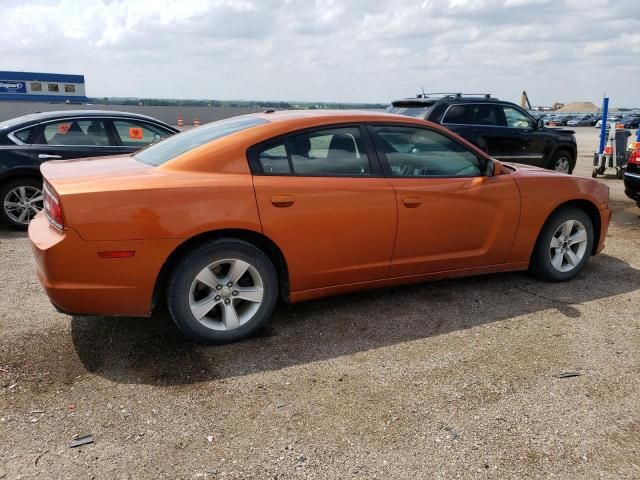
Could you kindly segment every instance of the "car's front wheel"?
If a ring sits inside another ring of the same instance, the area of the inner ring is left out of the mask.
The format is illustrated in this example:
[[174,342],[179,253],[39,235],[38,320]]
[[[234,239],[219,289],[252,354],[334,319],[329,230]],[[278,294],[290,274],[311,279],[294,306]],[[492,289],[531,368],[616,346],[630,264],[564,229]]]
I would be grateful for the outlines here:
[[571,174],[574,167],[574,163],[571,154],[567,151],[563,150],[559,150],[552,158],[547,168],[563,173]]
[[167,304],[170,314],[181,331],[189,338],[199,343],[208,344],[219,344],[237,341],[252,335],[270,318],[276,303],[278,294],[278,280],[275,268],[270,260],[260,249],[244,241],[232,239],[223,239],[200,246],[181,260],[173,271],[167,290]]
[[594,231],[591,219],[584,211],[576,207],[564,207],[554,213],[545,224],[540,233],[533,252],[530,263],[530,271],[537,276],[545,280],[555,282],[570,280],[580,272],[588,260],[592,251],[594,239]]
[[0,186],[0,221],[16,229],[25,230],[37,213],[43,209],[43,204],[42,181],[29,177],[23,177],[8,181]]

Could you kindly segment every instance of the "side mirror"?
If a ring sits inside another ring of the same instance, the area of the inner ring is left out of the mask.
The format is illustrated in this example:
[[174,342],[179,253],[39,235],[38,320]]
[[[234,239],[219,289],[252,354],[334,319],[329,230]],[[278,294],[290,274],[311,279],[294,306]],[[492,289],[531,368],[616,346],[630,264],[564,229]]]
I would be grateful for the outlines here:
[[538,118],[536,121],[535,126],[536,129],[542,129],[544,126],[544,121],[542,118]]
[[498,162],[492,159],[488,159],[485,165],[485,176],[489,177],[499,175],[502,171],[500,162]]

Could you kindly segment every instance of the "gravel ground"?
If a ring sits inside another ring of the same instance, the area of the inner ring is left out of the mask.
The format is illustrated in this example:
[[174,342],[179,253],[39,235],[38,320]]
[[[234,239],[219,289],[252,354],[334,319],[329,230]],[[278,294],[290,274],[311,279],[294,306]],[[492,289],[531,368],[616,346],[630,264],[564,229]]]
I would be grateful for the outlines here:
[[[34,277],[26,235],[0,229],[0,320],[0,478],[105,479],[210,478],[350,478],[373,479],[458,478],[543,479],[640,478],[640,210],[624,197],[621,181],[611,177],[600,179],[610,186],[614,215],[604,253],[593,259],[575,281],[563,284],[544,284],[522,273],[493,275],[367,292],[278,308],[272,323],[258,338],[223,347],[200,347],[185,342],[164,314],[150,319],[71,318],[55,312]],[[581,155],[575,174],[589,176],[597,137],[595,128],[577,129]],[[94,435],[95,443],[71,450],[69,443],[76,435]]]

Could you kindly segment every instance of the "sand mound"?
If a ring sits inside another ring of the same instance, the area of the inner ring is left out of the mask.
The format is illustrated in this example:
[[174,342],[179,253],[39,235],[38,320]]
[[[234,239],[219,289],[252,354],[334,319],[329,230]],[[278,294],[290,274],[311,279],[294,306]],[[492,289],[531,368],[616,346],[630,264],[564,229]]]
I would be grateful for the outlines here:
[[595,113],[599,110],[597,106],[591,102],[573,102],[566,104],[561,108],[555,111],[560,112],[585,113]]

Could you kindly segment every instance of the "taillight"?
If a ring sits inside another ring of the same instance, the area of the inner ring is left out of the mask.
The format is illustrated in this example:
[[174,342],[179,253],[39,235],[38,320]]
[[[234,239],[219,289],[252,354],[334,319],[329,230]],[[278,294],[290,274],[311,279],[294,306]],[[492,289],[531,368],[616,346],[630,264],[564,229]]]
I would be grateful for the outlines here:
[[640,149],[636,149],[636,150],[631,151],[629,156],[628,163],[639,165],[640,165]]
[[62,230],[64,226],[64,223],[62,209],[59,198],[51,186],[45,182],[43,189],[43,201],[45,214],[50,223],[55,227]]

